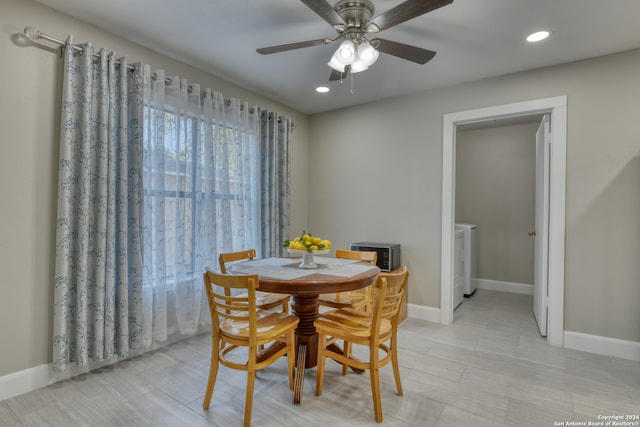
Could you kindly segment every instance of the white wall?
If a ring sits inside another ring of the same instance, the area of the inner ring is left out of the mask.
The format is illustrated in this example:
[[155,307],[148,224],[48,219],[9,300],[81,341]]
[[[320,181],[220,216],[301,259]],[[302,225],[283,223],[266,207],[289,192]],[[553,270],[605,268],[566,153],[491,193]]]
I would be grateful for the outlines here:
[[639,164],[640,140],[637,124],[640,113],[640,49],[628,52],[424,92],[381,102],[312,116],[310,124],[309,205],[310,228],[334,239],[337,248],[355,240],[393,241],[402,244],[404,261],[411,273],[408,295],[410,304],[439,308],[440,300],[440,274],[442,121],[444,114],[543,98],[566,95],[568,100],[566,239],[565,330],[640,343],[640,262],[640,170]]
[[308,117],[205,73],[104,32],[29,0],[0,0],[0,55],[3,59],[0,74],[0,135],[2,146],[0,161],[0,184],[2,188],[2,208],[0,212],[0,329],[0,377],[51,362],[53,278],[57,179],[56,161],[58,154],[61,59],[53,51],[24,45],[23,28],[36,25],[42,32],[63,40],[68,33],[73,33],[75,42],[91,41],[95,46],[125,54],[130,62],[143,61],[153,68],[163,68],[170,74],[177,74],[201,85],[222,91],[226,98],[236,97],[292,117],[295,124],[291,154],[293,179],[291,185],[292,213],[292,231],[306,226],[307,212],[307,172]]

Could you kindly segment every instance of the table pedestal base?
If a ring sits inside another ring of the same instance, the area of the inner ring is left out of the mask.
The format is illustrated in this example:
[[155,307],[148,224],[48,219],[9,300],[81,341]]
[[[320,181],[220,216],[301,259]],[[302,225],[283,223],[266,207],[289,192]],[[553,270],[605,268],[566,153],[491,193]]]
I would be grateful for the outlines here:
[[316,295],[294,295],[292,303],[292,313],[300,319],[296,332],[296,341],[297,353],[296,368],[294,384],[294,394],[293,403],[299,405],[301,400],[305,369],[315,367],[317,363],[318,334],[313,323],[318,317],[319,297],[316,293]]
[[308,296],[294,295],[292,305],[292,314],[299,318],[299,324],[295,331],[296,339],[296,347],[305,346],[304,368],[311,368],[317,366],[318,335],[313,322],[318,318],[318,294]]
[[294,379],[293,402],[295,405],[299,405],[301,401],[303,386],[305,371],[305,366],[306,353],[307,349],[305,344],[301,344],[298,348],[297,353],[296,370]]

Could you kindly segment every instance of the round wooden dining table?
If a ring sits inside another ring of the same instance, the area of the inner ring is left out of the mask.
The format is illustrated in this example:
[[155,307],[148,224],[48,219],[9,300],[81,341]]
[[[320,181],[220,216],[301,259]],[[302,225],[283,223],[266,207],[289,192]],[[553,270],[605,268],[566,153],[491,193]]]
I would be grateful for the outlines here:
[[[301,396],[305,368],[311,368],[317,366],[318,335],[313,322],[319,317],[319,294],[336,293],[364,288],[372,284],[380,272],[378,267],[366,263],[367,269],[350,277],[331,275],[329,270],[322,262],[322,258],[315,258],[319,268],[313,269],[313,273],[301,277],[282,279],[270,277],[259,274],[259,291],[288,294],[292,295],[292,314],[299,318],[299,324],[295,331],[297,352],[294,391],[294,403],[299,404]],[[283,269],[299,269],[300,259],[290,258],[291,263],[285,263],[277,266]],[[265,352],[276,351],[277,347],[270,349],[265,349]]]

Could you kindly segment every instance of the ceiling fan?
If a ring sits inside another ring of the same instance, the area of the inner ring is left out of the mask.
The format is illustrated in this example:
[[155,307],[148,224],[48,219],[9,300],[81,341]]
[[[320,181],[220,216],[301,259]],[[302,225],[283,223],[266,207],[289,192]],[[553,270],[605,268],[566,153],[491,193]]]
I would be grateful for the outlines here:
[[257,49],[258,53],[265,55],[313,46],[331,44],[337,41],[342,40],[338,49],[334,54],[328,64],[333,70],[329,80],[339,80],[346,76],[348,72],[355,73],[365,70],[378,59],[378,51],[420,64],[424,64],[433,58],[437,52],[384,39],[376,38],[368,40],[366,35],[379,32],[449,4],[454,0],[407,0],[381,14],[374,17],[375,8],[371,0],[340,0],[333,6],[326,0],[300,0],[307,6],[331,25],[338,32],[338,36],[333,39],[326,38],[266,47]]

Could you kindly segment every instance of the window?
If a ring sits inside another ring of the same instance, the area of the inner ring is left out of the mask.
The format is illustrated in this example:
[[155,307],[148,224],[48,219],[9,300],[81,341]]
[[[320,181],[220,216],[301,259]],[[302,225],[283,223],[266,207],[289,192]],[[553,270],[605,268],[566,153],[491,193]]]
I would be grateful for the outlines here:
[[256,230],[258,215],[251,211],[257,209],[257,149],[250,149],[258,145],[254,134],[243,128],[236,129],[230,125],[219,125],[214,121],[207,122],[194,114],[181,114],[166,104],[162,112],[147,105],[145,109],[145,122],[151,125],[145,137],[145,225],[154,243],[146,246],[145,257],[153,257],[153,263],[157,271],[154,275],[154,284],[168,282],[179,283],[200,279],[204,266],[211,266],[220,250],[228,251],[238,249],[230,246],[238,244],[238,248],[255,247],[256,241],[252,233],[246,230]]

